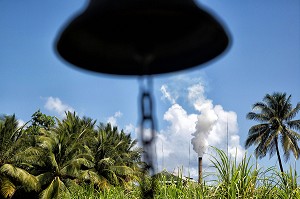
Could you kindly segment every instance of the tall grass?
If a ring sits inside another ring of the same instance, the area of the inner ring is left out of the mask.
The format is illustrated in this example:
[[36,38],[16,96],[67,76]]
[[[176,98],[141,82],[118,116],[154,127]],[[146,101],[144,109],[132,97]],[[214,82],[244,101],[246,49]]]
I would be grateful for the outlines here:
[[215,187],[215,191],[213,196],[217,198],[252,198],[256,189],[256,183],[257,185],[259,171],[256,166],[254,169],[250,162],[250,157],[246,158],[246,154],[240,163],[237,163],[237,159],[232,160],[221,150],[214,148],[218,156],[212,156],[211,162],[212,162],[214,168],[217,172],[215,174],[217,178],[214,183]]
[[[202,199],[206,198],[213,199],[295,199],[300,199],[300,189],[298,185],[298,176],[296,171],[291,166],[288,171],[283,174],[277,171],[275,167],[271,167],[264,170],[251,161],[252,160],[251,156],[244,156],[241,162],[237,162],[236,158],[231,159],[221,150],[214,148],[216,152],[217,156],[211,156],[212,167],[216,171],[204,178],[202,183],[200,184],[190,181],[184,181],[180,175],[178,179],[172,179],[171,181],[164,176],[156,177],[155,196],[156,199]],[[137,186],[130,190],[127,190],[121,187],[112,187],[99,192],[93,187],[87,185],[85,186],[79,186],[71,190],[72,199],[134,199],[141,198],[141,189]]]

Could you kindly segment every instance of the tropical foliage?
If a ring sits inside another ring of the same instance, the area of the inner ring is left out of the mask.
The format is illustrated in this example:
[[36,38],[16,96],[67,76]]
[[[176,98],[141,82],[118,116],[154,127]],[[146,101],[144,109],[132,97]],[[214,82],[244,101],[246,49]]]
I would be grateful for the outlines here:
[[31,120],[21,125],[14,115],[0,117],[0,199],[14,198],[59,199],[87,198],[85,199],[108,198],[141,198],[144,192],[139,185],[144,185],[143,189],[150,190],[155,194],[155,198],[167,199],[172,198],[211,198],[216,199],[257,198],[300,198],[300,189],[298,185],[298,176],[295,167],[290,167],[288,171],[284,172],[279,151],[279,143],[281,143],[285,160],[289,159],[291,153],[298,159],[300,154],[299,141],[300,120],[294,119],[300,109],[300,102],[294,108],[291,103],[291,97],[283,93],[274,93],[263,98],[263,102],[258,102],[253,105],[253,111],[247,114],[248,119],[259,122],[260,123],[251,127],[245,145],[249,147],[255,145],[255,155],[259,158],[265,157],[268,152],[271,157],[276,153],[280,164],[280,173],[274,167],[263,169],[258,166],[257,162],[253,163],[252,157],[245,155],[241,161],[229,157],[221,150],[214,148],[216,154],[209,156],[214,173],[204,175],[202,183],[184,179],[180,175],[175,177],[164,171],[159,175],[149,176],[142,173],[146,163],[141,160],[143,150],[137,146],[137,141],[132,139],[131,135],[109,124],[97,123],[93,119],[86,117],[80,117],[74,113],[66,112],[64,119],[60,119],[46,115],[38,110],[32,115]]
[[[216,154],[211,155],[212,168],[216,171],[205,177],[206,179],[203,183],[199,184],[193,181],[185,181],[180,174],[179,177],[170,177],[170,173],[166,172],[163,172],[156,176],[159,185],[155,187],[155,199],[176,199],[180,198],[187,199],[193,198],[200,199],[204,199],[208,198],[215,199],[235,199],[239,198],[248,199],[298,199],[300,196],[300,189],[297,183],[298,179],[297,173],[293,167],[290,167],[289,171],[283,175],[273,167],[265,169],[259,168],[255,160],[250,156],[244,156],[239,163],[236,158],[229,158],[225,152],[215,148]],[[141,193],[139,188],[137,187],[129,191],[119,187],[115,187],[99,192],[92,186],[87,185],[87,186],[72,188],[71,198],[104,199],[134,199],[141,198]],[[286,182],[288,183],[284,183],[283,178]]]
[[247,118],[256,121],[260,123],[253,126],[249,129],[249,133],[245,145],[248,149],[251,145],[257,145],[255,150],[256,156],[260,158],[265,157],[268,152],[271,158],[276,152],[281,172],[284,173],[279,149],[279,142],[281,142],[281,145],[284,152],[284,157],[286,161],[289,159],[291,151],[297,160],[300,154],[300,149],[298,145],[298,142],[300,138],[300,134],[296,132],[300,130],[300,120],[293,120],[295,116],[296,116],[300,109],[300,102],[293,108],[291,101],[291,95],[287,96],[286,93],[273,93],[272,95],[268,94],[263,98],[263,102],[258,102],[253,105],[253,110],[258,112],[250,112],[247,114]]
[[36,191],[39,189],[39,184],[37,178],[28,172],[27,170],[31,165],[31,161],[30,148],[29,141],[23,133],[22,127],[18,127],[18,121],[16,120],[15,115],[10,116],[3,116],[0,120],[0,197],[9,198],[13,196],[17,189],[24,188],[29,191],[33,190]]
[[130,187],[130,182],[138,181],[141,176],[141,148],[134,148],[137,142],[136,140],[132,140],[130,134],[126,135],[123,131],[118,132],[117,127],[113,127],[109,124],[105,125],[101,124],[98,128],[93,137],[94,139],[91,148],[93,152],[95,159],[96,164],[95,167],[96,172],[98,173],[102,180],[102,186],[106,186],[111,185],[118,186],[120,185]]
[[53,198],[71,198],[70,190],[78,186],[83,186],[87,184],[93,185],[96,190],[103,190],[115,186],[123,187],[126,189],[130,188],[133,183],[138,181],[141,175],[141,149],[136,146],[136,140],[132,140],[131,136],[122,131],[118,131],[117,127],[113,127],[109,124],[96,126],[96,121],[86,117],[81,118],[74,113],[67,112],[66,117],[62,120],[45,115],[38,110],[32,116],[32,120],[20,127],[14,115],[0,117],[0,198],[23,198],[27,193],[26,197],[46,199]]

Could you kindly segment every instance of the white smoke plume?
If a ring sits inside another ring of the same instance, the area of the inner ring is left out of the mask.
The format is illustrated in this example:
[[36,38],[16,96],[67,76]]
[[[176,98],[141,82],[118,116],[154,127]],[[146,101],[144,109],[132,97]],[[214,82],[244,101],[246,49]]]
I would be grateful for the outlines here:
[[[214,146],[220,146],[219,144],[222,142],[227,145],[223,150],[229,151],[232,156],[241,155],[242,157],[243,152],[242,148],[239,144],[239,137],[240,136],[236,135],[238,130],[237,123],[237,117],[235,112],[229,111],[225,111],[221,105],[213,105],[212,100],[207,99],[204,94],[204,86],[200,83],[195,84],[188,88],[188,96],[189,100],[193,103],[194,108],[199,111],[199,115],[197,116],[196,129],[192,135],[194,136],[192,139],[193,148],[200,158],[202,157],[206,151],[209,145]],[[242,153],[236,154],[236,150]]]
[[[207,153],[211,154],[210,146],[214,146],[222,150],[227,151],[231,156],[236,157],[239,162],[244,154],[245,150],[240,144],[240,137],[238,133],[237,114],[232,111],[225,111],[221,105],[214,105],[212,100],[208,99],[205,95],[205,87],[201,80],[185,79],[182,81],[178,81],[163,85],[161,91],[163,95],[162,99],[168,99],[171,104],[170,108],[164,113],[164,120],[170,124],[167,127],[159,132],[156,146],[157,156],[162,169],[173,171],[180,167],[185,168],[184,175],[196,177],[198,168],[198,156],[207,156],[203,158],[203,167],[207,169],[210,162]],[[176,97],[171,94],[178,94]],[[195,152],[189,149],[193,148]],[[189,103],[192,107],[187,106]]]
[[213,105],[211,100],[207,100],[204,95],[204,88],[202,84],[198,83],[188,88],[188,96],[189,100],[193,103],[195,109],[201,113],[197,116],[196,129],[196,131],[191,135],[195,136],[193,137],[191,143],[192,141],[194,151],[198,154],[199,157],[202,157],[208,146],[208,142],[207,140],[209,135],[218,119],[218,117],[213,109]]

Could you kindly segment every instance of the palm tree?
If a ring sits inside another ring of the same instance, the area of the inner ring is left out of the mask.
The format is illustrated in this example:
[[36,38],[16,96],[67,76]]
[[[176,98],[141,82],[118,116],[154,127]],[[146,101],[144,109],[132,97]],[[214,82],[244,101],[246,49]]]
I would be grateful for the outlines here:
[[260,158],[265,157],[268,152],[271,158],[276,152],[281,172],[284,173],[280,154],[279,150],[279,146],[278,142],[280,141],[283,149],[285,161],[289,159],[291,151],[297,160],[299,158],[300,150],[298,143],[300,136],[296,131],[300,131],[300,120],[293,120],[300,109],[300,103],[297,103],[296,107],[293,108],[291,102],[291,95],[287,96],[286,93],[280,93],[276,92],[271,95],[267,94],[263,99],[263,102],[258,102],[253,105],[253,110],[258,112],[249,112],[247,115],[247,119],[253,120],[259,122],[259,124],[252,126],[249,130],[248,137],[245,143],[246,149],[252,145],[257,145],[255,150],[256,156]]
[[94,159],[90,150],[84,142],[85,135],[93,131],[93,121],[86,119],[82,120],[73,113],[68,112],[65,119],[63,121],[57,120],[57,126],[50,130],[42,129],[40,131],[40,135],[37,136],[37,148],[44,151],[46,155],[44,159],[45,166],[40,168],[37,178],[38,178],[43,190],[40,195],[40,199],[61,198],[69,198],[70,194],[68,190],[68,187],[75,184],[74,181],[78,182],[88,180],[96,184],[99,180],[96,173],[95,173],[89,169],[94,167],[93,159]]
[[117,127],[112,127],[109,123],[106,125],[101,124],[95,134],[93,143],[91,145],[91,149],[93,150],[95,159],[95,168],[98,174],[102,180],[102,186],[107,186],[112,185],[116,186],[121,185],[130,188],[130,184],[134,181],[138,181],[141,174],[141,155],[142,151],[141,148],[135,147],[137,141],[131,139],[131,135],[127,134],[123,131],[119,132]]
[[15,192],[21,188],[24,188],[28,191],[35,190],[35,191],[39,190],[39,184],[37,178],[29,173],[26,168],[30,167],[32,161],[34,161],[32,158],[30,146],[27,138],[23,133],[23,127],[18,127],[18,122],[15,117],[15,115],[11,116],[5,116],[0,119],[0,195],[5,198],[9,198],[13,196]]

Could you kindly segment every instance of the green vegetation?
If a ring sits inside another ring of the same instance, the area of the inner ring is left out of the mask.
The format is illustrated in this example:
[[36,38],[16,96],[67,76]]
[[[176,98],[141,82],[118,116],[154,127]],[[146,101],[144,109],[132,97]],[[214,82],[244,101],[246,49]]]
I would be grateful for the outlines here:
[[74,113],[67,112],[65,118],[61,120],[57,118],[45,115],[38,110],[32,115],[32,119],[22,126],[18,124],[15,115],[0,117],[0,199],[14,198],[63,199],[134,199],[143,197],[141,188],[138,184],[143,184],[146,191],[150,190],[154,192],[157,199],[190,198],[234,199],[238,198],[271,199],[300,198],[300,191],[296,169],[291,166],[288,171],[284,172],[279,151],[279,141],[284,153],[285,160],[289,159],[291,151],[297,160],[300,152],[298,144],[300,136],[297,132],[300,128],[300,120],[292,120],[300,110],[300,102],[293,108],[291,104],[291,96],[287,97],[285,93],[274,93],[263,98],[263,102],[258,102],[253,105],[254,112],[247,113],[248,119],[260,122],[250,128],[248,138],[245,143],[246,147],[256,145],[255,154],[257,158],[265,157],[268,152],[272,157],[276,152],[280,167],[280,173],[275,167],[267,168],[260,168],[251,156],[245,155],[239,163],[236,158],[229,157],[221,150],[214,148],[215,154],[210,156],[213,173],[207,173],[203,178],[203,182],[199,183],[176,176],[164,171],[151,177],[144,174],[142,169],[146,164],[141,161],[142,149],[136,146],[137,142],[129,135],[108,124],[102,124],[96,125],[96,121],[86,117],[81,118]]
[[[254,163],[252,163],[252,158],[245,155],[241,162],[238,163],[236,159],[228,158],[224,152],[215,148],[216,154],[218,154],[210,157],[216,172],[210,175],[218,178],[214,180],[208,180],[201,184],[196,183],[192,181],[186,181],[181,178],[175,177],[166,172],[163,172],[156,176],[156,184],[155,199],[175,199],[179,198],[188,199],[192,198],[201,199],[207,198],[220,199],[231,199],[242,198],[246,199],[250,198],[261,199],[298,199],[300,196],[300,190],[297,184],[298,175],[292,166],[289,171],[282,176],[274,167],[264,170]],[[112,187],[103,191],[99,191],[91,186],[86,186],[84,187],[77,187],[72,190],[71,198],[77,199],[81,198],[92,199],[136,199],[141,197],[140,190],[138,187],[128,190],[118,187]],[[283,183],[285,179],[287,183]]]
[[256,156],[260,158],[265,157],[268,152],[271,158],[276,152],[281,172],[284,173],[280,154],[279,150],[279,146],[278,142],[281,141],[282,148],[284,152],[284,156],[286,161],[290,158],[290,153],[291,151],[297,160],[299,158],[300,150],[298,143],[300,136],[296,131],[300,131],[300,120],[292,120],[300,110],[300,103],[297,103],[295,108],[292,107],[291,100],[291,94],[287,98],[286,93],[274,93],[271,95],[267,94],[263,99],[263,102],[258,102],[253,105],[253,109],[259,112],[250,112],[246,115],[248,119],[257,121],[260,124],[252,126],[249,130],[249,134],[245,144],[246,148],[252,145],[257,145],[255,150]]
[[62,120],[45,115],[38,110],[32,115],[32,119],[21,127],[18,127],[18,122],[14,116],[3,116],[0,120],[0,198],[35,198],[46,199],[55,198],[59,199],[64,198],[71,198],[72,190],[90,186],[94,190],[105,193],[113,187],[118,187],[128,191],[133,189],[134,184],[140,181],[142,173],[141,170],[141,148],[136,147],[137,140],[132,140],[131,136],[126,134],[122,131],[118,131],[117,127],[113,127],[109,124],[96,126],[96,121],[86,117],[80,118],[74,113],[66,112],[66,117]]
[[[22,129],[23,128],[18,128],[18,123],[14,115],[12,116],[5,116],[0,119],[0,194],[5,198],[9,198],[13,196],[16,191],[19,187],[24,187],[25,190],[30,191],[32,190],[37,191],[39,188],[39,184],[37,178],[28,172],[26,169],[30,167],[31,160],[32,160],[30,155],[27,154],[30,149],[30,138],[26,139],[27,137]],[[27,164],[29,166],[23,166]]]

